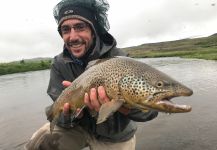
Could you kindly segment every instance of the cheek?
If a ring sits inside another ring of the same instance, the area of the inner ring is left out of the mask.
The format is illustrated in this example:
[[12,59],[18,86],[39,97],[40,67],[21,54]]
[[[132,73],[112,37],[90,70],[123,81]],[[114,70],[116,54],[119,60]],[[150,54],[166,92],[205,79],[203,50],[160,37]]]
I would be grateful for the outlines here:
[[85,38],[87,39],[85,39],[89,46],[92,45],[94,38],[95,37],[91,34],[90,34]]
[[92,33],[88,31],[86,32],[84,32],[80,34],[80,38],[81,37],[86,40],[89,41],[92,39],[93,35],[94,34],[90,34]]
[[64,35],[63,37],[62,35],[62,38],[65,44],[66,43],[70,40],[68,39],[70,39],[69,36]]

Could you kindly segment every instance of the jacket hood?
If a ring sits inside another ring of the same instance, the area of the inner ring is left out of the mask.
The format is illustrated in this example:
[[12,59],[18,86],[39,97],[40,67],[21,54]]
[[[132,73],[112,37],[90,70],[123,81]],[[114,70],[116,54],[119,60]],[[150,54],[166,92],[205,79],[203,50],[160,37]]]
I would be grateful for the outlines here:
[[89,55],[91,56],[92,55],[97,55],[97,58],[99,58],[109,51],[113,48],[116,47],[116,43],[117,44],[115,39],[112,35],[107,32],[104,34],[100,34],[102,35],[97,36],[95,47],[92,52],[93,53]]

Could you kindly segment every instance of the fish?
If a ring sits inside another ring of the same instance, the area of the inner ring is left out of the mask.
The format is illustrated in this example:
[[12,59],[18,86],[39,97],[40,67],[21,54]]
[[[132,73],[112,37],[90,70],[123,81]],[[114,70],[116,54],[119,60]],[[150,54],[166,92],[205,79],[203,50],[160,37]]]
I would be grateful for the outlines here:
[[50,111],[48,116],[51,121],[50,126],[50,131],[52,132],[63,109],[65,103],[70,103],[70,111],[74,113],[74,116],[78,116],[76,113],[78,108],[82,109],[86,107],[84,103],[84,95],[89,92],[91,88],[96,88],[100,86],[103,86],[110,101],[105,103],[101,105],[100,109],[96,116],[97,122],[95,123],[99,124],[105,121],[110,116],[115,112],[122,106],[129,109],[137,109],[146,112],[150,110],[155,110],[160,112],[171,113],[181,113],[190,112],[192,109],[192,107],[188,105],[184,105],[176,104],[171,101],[172,98],[182,96],[190,96],[194,93],[191,89],[164,73],[143,62],[127,57],[114,57],[106,59],[98,59],[89,63],[86,70],[78,77],[73,81],[72,85],[63,90],[63,91],[58,98],[54,103]]

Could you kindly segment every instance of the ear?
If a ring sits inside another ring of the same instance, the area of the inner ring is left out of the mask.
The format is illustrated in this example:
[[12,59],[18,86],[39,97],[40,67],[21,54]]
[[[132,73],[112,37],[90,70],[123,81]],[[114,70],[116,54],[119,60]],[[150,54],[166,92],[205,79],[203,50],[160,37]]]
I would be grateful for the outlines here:
[[58,26],[57,30],[60,36],[62,37],[61,28],[60,30],[61,25],[58,25]]

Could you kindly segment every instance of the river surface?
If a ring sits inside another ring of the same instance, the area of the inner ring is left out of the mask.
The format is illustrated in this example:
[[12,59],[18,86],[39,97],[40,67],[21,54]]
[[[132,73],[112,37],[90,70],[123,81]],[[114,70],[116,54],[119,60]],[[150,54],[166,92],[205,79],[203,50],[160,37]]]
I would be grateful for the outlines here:
[[[139,60],[151,65],[169,75],[194,90],[194,94],[190,97],[182,97],[173,99],[173,102],[191,105],[193,108],[190,113],[175,114],[169,115],[162,113],[155,119],[151,121],[142,123],[138,123],[138,129],[136,134],[137,142],[136,150],[217,150],[217,61],[210,61],[194,59],[166,58],[156,58],[152,59],[139,59]],[[47,96],[46,91],[49,79],[49,70],[45,70],[43,71],[39,71],[31,72],[0,76],[0,150],[22,150],[25,143],[31,136],[34,132],[46,122],[46,118],[44,112],[44,108],[52,103],[51,99]]]

